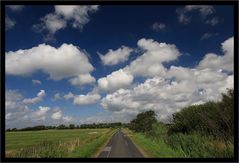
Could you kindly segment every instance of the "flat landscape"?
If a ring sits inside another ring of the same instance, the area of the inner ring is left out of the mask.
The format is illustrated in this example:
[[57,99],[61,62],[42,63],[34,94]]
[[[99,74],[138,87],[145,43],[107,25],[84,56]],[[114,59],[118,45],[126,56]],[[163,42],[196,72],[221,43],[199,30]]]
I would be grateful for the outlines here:
[[64,5],[51,3],[47,5],[15,5],[8,3],[3,3],[5,22],[5,35],[4,53],[2,57],[5,73],[5,82],[2,86],[4,103],[1,109],[4,113],[1,117],[3,126],[2,131],[4,149],[2,158],[10,161],[25,158],[69,158],[89,158],[93,161],[103,158],[170,158],[205,158],[210,159],[215,158],[230,162],[236,159],[238,138],[237,126],[238,120],[234,94],[239,92],[234,87],[238,82],[234,80],[234,70],[236,65],[234,39],[239,40],[235,34],[236,4],[229,1],[224,5],[202,4],[189,2],[180,4],[168,5],[158,3],[154,5],[109,5],[97,3],[88,5],[67,3]]
[[115,130],[113,129],[73,129],[71,130],[55,130],[33,131],[7,132],[6,133],[6,157],[93,157],[102,145],[111,137]]

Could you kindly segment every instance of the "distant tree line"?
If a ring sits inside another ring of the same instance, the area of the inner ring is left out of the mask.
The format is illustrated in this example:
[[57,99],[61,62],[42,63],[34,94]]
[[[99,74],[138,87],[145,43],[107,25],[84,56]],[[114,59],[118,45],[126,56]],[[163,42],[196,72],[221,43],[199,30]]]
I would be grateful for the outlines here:
[[32,127],[28,127],[19,129],[15,128],[10,129],[10,128],[5,131],[34,131],[41,130],[58,129],[88,129],[105,128],[114,128],[123,127],[127,125],[128,124],[123,124],[120,122],[116,122],[114,123],[101,123],[85,124],[77,125],[73,124],[69,124],[68,126],[63,124],[56,126],[50,126],[40,125]]

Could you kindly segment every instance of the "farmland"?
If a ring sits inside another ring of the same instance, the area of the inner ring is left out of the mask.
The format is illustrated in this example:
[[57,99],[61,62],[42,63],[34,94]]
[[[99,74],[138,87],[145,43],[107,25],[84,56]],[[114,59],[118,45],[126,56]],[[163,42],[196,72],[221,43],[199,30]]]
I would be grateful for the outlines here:
[[6,132],[6,157],[25,157],[29,158],[34,157],[34,158],[47,157],[95,157],[98,151],[111,136],[115,130],[113,129],[75,129],[69,130],[55,130],[33,131],[10,132]]

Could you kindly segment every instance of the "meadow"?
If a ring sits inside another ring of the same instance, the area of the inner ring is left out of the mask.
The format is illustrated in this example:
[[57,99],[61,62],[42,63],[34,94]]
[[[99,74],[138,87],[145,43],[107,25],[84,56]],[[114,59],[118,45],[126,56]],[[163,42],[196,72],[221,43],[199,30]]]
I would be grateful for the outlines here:
[[115,131],[115,129],[107,128],[109,129],[78,129],[56,130],[52,130],[30,131],[6,132],[6,157],[11,157],[22,158],[20,157],[29,158],[53,158],[72,157],[70,158],[79,157],[95,157],[101,148],[113,134]]

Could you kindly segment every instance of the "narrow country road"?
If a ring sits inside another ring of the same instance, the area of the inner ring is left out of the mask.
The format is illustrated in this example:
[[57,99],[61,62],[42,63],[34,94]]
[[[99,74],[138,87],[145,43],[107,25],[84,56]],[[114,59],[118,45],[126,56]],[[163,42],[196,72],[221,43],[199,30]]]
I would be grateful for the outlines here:
[[106,146],[103,150],[99,155],[100,158],[113,158],[113,157],[117,158],[122,157],[126,158],[137,157],[143,157],[143,156],[133,143],[129,138],[129,137],[124,134],[119,128],[118,130],[112,137]]

